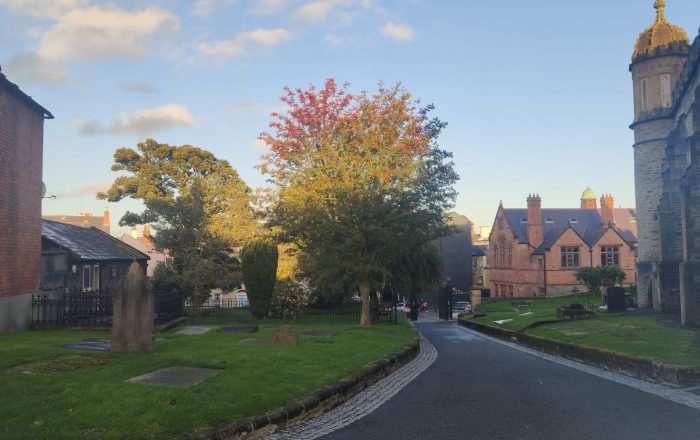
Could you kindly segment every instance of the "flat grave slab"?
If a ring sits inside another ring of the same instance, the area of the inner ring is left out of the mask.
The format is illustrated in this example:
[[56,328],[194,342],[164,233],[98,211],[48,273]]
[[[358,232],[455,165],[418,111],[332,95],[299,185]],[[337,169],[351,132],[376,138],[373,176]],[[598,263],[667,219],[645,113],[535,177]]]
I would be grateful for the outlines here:
[[338,330],[331,330],[325,329],[327,330],[311,330],[302,332],[301,335],[305,336],[326,337],[331,337],[337,334],[338,334]]
[[208,332],[212,330],[212,327],[194,326],[186,326],[176,332],[176,334],[195,335],[203,334]]
[[250,338],[248,339],[240,340],[239,345],[272,345],[273,343],[273,339],[271,338]]
[[176,387],[182,388],[195,386],[205,380],[218,374],[223,370],[202,368],[184,367],[168,367],[156,371],[132,378],[126,381],[129,382],[150,385],[154,385]]
[[70,349],[82,350],[101,351],[106,352],[110,351],[111,347],[111,341],[107,340],[97,340],[89,339],[63,345],[62,347]]
[[252,333],[258,331],[258,326],[246,325],[239,325],[237,326],[226,326],[221,328],[219,332],[226,333]]

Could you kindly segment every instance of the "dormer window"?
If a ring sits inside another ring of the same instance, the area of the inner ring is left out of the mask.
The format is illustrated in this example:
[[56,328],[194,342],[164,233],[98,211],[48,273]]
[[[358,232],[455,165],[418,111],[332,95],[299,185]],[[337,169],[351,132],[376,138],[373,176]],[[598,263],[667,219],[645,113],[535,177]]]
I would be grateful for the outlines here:
[[577,218],[573,217],[572,217],[570,218],[569,219],[569,223],[578,223],[578,222]]
[[520,223],[528,223],[528,219],[525,217],[524,217],[520,219]]
[[550,217],[548,217],[544,219],[545,224],[546,223],[550,223],[548,224],[554,223],[554,220]]

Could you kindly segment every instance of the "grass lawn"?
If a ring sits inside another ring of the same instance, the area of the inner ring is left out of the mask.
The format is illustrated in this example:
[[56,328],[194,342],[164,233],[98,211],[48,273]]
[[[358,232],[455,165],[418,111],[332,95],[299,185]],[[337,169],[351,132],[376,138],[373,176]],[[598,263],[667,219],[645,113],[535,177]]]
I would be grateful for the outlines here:
[[[376,325],[369,329],[360,329],[353,325],[298,326],[298,330],[333,329],[340,332],[330,338],[301,336],[298,347],[263,345],[238,345],[239,340],[250,338],[271,338],[277,326],[261,325],[258,333],[248,334],[221,333],[214,331],[200,335],[178,335],[173,331],[160,334],[155,354],[107,353],[63,349],[60,345],[85,339],[110,339],[107,331],[69,330],[38,331],[0,334],[0,415],[0,439],[163,439],[219,425],[274,409],[348,375],[387,354],[400,349],[414,337],[402,318],[398,325]],[[127,379],[173,365],[222,369],[222,373],[192,388],[170,388],[127,383]]]
[[599,314],[596,319],[548,324],[544,326],[528,330],[528,334],[589,347],[601,348],[613,351],[680,365],[694,366],[700,369],[700,346],[697,332],[677,328],[666,324],[651,316],[631,316],[623,314]]
[[[700,367],[700,333],[682,329],[665,323],[653,316],[636,316],[624,313],[612,314],[600,312],[595,319],[552,323],[525,330],[527,334],[584,346],[603,349],[657,360],[662,362]],[[487,312],[488,316],[476,318],[465,318],[488,325],[518,331],[537,321],[556,319],[556,307],[574,302],[572,296],[558,298],[516,299],[503,300],[477,306]],[[590,301],[596,303],[600,301],[587,294],[578,294],[579,303]],[[493,321],[511,319],[513,320],[499,325]]]
[[[573,296],[564,296],[566,297],[548,298],[525,298],[521,299],[513,298],[505,300],[500,300],[485,304],[481,304],[477,306],[478,310],[482,310],[487,312],[488,316],[474,318],[468,317],[467,319],[484,324],[511,330],[518,331],[525,329],[527,326],[537,321],[557,319],[556,312],[557,307],[569,304],[573,302]],[[599,304],[601,300],[588,293],[578,294],[578,301],[585,304],[589,301]],[[512,320],[501,324],[494,323],[501,320]]]

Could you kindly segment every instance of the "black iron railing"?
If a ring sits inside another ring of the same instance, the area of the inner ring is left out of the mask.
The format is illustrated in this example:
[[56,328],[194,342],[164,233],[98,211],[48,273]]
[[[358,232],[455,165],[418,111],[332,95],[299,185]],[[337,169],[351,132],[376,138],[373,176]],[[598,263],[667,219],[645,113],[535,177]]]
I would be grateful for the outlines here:
[[59,291],[51,291],[32,296],[32,327],[98,327],[111,326],[112,318],[112,293],[108,291],[78,292],[64,293]]

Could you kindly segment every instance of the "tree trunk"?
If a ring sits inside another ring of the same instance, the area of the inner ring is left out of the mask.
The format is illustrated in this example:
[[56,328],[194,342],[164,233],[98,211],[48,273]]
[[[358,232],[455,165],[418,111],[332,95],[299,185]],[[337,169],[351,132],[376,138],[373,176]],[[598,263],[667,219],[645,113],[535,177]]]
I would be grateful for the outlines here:
[[359,326],[367,328],[371,326],[370,303],[370,286],[368,282],[363,282],[359,284],[360,294],[362,306],[361,313],[361,317]]

